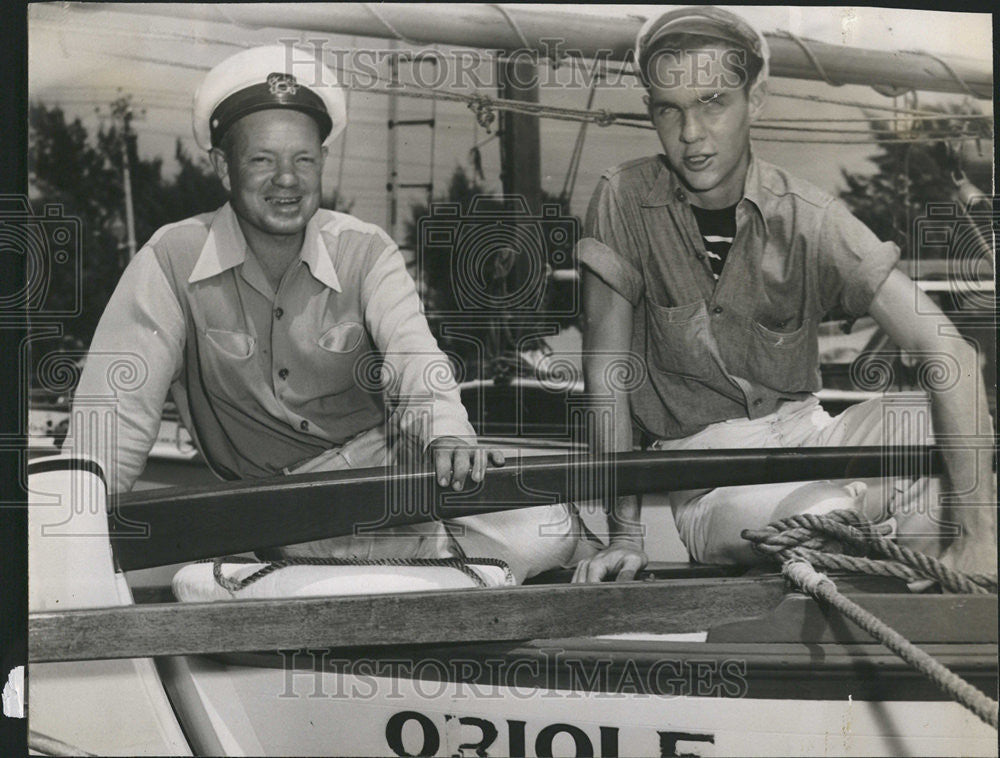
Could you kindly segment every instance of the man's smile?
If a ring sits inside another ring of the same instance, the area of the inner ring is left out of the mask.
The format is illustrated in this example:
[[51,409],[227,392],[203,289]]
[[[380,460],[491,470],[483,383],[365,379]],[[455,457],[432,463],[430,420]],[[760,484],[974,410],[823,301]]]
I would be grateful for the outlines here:
[[683,160],[685,167],[692,171],[701,171],[708,167],[714,155],[709,153],[701,153],[685,156]]
[[297,196],[275,196],[267,197],[266,200],[270,205],[281,208],[285,208],[297,206],[302,201],[302,195]]

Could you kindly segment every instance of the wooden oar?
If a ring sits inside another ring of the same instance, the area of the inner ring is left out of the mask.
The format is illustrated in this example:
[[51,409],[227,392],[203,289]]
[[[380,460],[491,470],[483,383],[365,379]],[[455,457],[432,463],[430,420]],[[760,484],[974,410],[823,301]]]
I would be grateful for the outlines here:
[[120,496],[112,505],[110,521],[115,554],[121,570],[133,570],[355,533],[360,531],[546,504],[599,498],[604,491],[622,495],[735,485],[932,473],[940,470],[940,454],[932,447],[835,447],[827,448],[638,452],[603,458],[582,455],[531,457],[509,461],[505,467],[489,470],[483,483],[460,493],[438,487],[431,471],[402,473],[394,469],[360,469],[223,483],[197,487],[148,490]]
[[636,632],[663,633],[701,631],[713,626],[756,616],[778,605],[786,585],[779,576],[754,579],[709,579],[454,590],[381,595],[163,604],[29,614],[28,632],[30,662],[101,659],[264,650],[515,640]]

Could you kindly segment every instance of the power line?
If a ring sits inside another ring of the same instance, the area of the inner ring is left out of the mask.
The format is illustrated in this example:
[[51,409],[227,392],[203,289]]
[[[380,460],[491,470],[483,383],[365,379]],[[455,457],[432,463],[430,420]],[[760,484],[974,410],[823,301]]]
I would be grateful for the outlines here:
[[84,32],[101,36],[115,36],[135,39],[138,33],[143,38],[174,42],[178,41],[189,42],[193,44],[210,44],[236,47],[247,49],[254,45],[229,39],[225,39],[200,35],[188,35],[177,32],[154,32],[147,30],[139,32],[119,27],[97,27],[85,25],[74,25],[72,29],[68,29],[63,25],[56,22],[40,19],[32,20],[32,27],[39,26],[61,33],[69,31],[75,33]]

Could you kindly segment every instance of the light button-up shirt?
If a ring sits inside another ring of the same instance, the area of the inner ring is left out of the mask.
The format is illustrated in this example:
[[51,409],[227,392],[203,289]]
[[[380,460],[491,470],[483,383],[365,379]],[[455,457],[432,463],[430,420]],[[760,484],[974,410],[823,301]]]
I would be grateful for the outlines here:
[[[413,281],[396,246],[382,230],[345,214],[319,210],[306,227],[301,253],[284,274],[276,291],[247,245],[231,206],[159,229],[128,266],[101,318],[74,401],[74,420],[66,443],[76,452],[90,453],[114,472],[113,490],[128,490],[140,473],[157,432],[164,399],[170,389],[182,419],[212,469],[225,478],[261,477],[282,472],[380,424],[412,436],[425,446],[435,437],[474,435],[446,360],[428,329]],[[105,403],[112,396],[118,419],[113,443],[102,448],[93,431],[78,424],[88,404]],[[114,381],[113,362],[131,361],[141,379],[125,385]]]

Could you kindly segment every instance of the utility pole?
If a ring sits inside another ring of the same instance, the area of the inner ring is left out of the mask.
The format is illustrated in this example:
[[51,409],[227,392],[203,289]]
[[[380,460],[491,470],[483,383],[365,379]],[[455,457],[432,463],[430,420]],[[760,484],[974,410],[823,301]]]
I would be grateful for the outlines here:
[[398,98],[394,89],[398,86],[398,68],[397,43],[394,39],[389,42],[390,53],[388,59],[390,70],[390,93],[388,97],[388,139],[387,162],[387,211],[386,230],[391,238],[395,239],[395,230],[397,218],[397,182],[398,176],[396,123],[398,119]]
[[[129,153],[129,145],[132,135],[131,122],[136,116],[132,106],[132,95],[122,95],[110,103],[111,114],[118,134],[118,144],[121,151],[123,178],[123,187],[127,241],[128,259],[131,260],[137,252],[134,211],[131,183],[131,177]],[[144,115],[144,111],[140,111],[140,117]]]

